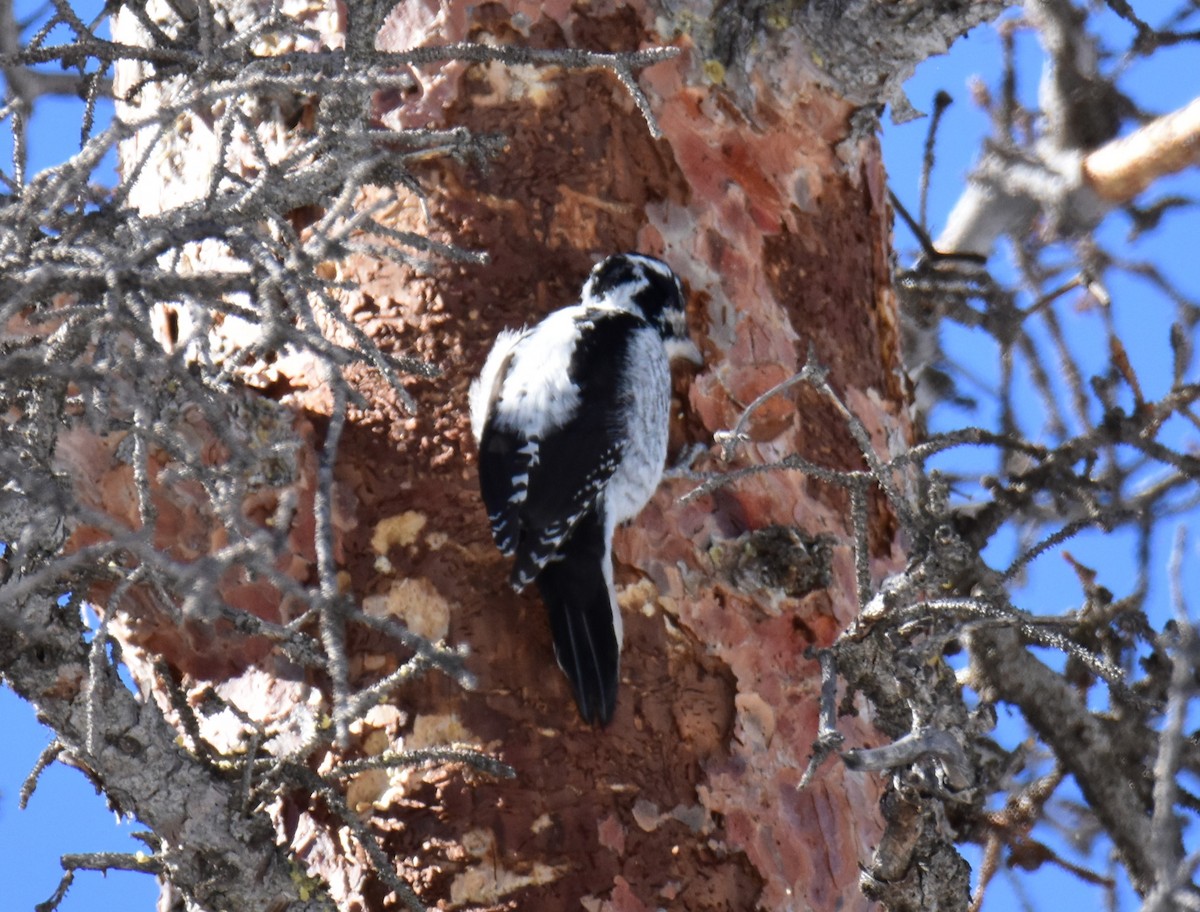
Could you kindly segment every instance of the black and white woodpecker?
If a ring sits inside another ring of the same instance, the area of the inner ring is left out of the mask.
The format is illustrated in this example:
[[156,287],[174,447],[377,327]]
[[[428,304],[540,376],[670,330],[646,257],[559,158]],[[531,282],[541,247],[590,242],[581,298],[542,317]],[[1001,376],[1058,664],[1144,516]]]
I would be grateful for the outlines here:
[[501,332],[470,392],[471,426],[478,446],[481,489],[496,544],[504,555],[515,557],[510,582],[518,592],[535,581],[548,610],[557,661],[570,680],[582,718],[601,726],[610,720],[615,707],[623,624],[614,589],[611,548],[614,528],[637,514],[655,492],[663,472],[667,449],[671,390],[669,361],[680,356],[700,364],[701,354],[688,335],[681,282],[667,264],[648,256],[631,253],[609,256],[591,270],[578,303],[553,312],[535,326]]

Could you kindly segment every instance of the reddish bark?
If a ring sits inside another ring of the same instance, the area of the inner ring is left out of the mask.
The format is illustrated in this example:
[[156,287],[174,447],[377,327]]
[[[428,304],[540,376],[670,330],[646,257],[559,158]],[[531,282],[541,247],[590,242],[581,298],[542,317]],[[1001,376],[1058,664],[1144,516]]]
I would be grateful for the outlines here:
[[[887,258],[889,219],[878,149],[870,138],[851,145],[856,163],[842,162],[837,146],[848,138],[850,107],[818,89],[798,66],[798,48],[724,86],[708,84],[695,49],[681,36],[682,57],[647,70],[641,78],[665,137],[657,142],[612,74],[460,66],[421,75],[423,96],[380,112],[383,122],[505,133],[508,148],[486,173],[440,165],[422,174],[437,228],[448,238],[489,251],[491,266],[450,270],[426,281],[386,264],[356,263],[363,294],[349,303],[373,337],[446,366],[444,377],[410,385],[421,406],[413,419],[356,423],[340,476],[359,496],[360,533],[347,549],[355,591],[383,592],[405,577],[425,580],[450,605],[449,640],[470,645],[479,692],[459,695],[435,683],[413,713],[454,716],[454,735],[495,747],[518,771],[517,783],[481,784],[469,791],[447,781],[423,792],[445,809],[439,820],[410,821],[397,846],[413,852],[428,839],[456,841],[463,828],[487,835],[487,860],[450,859],[429,896],[450,895],[484,868],[508,873],[476,879],[475,902],[512,902],[514,908],[707,909],[863,907],[856,877],[878,834],[875,783],[830,762],[807,792],[795,790],[816,730],[818,671],[804,650],[829,643],[857,612],[845,494],[795,473],[764,475],[682,508],[675,501],[690,485],[669,481],[640,518],[617,537],[618,576],[627,617],[621,693],[614,723],[602,732],[580,724],[565,680],[554,666],[548,630],[537,595],[508,592],[507,567],[492,545],[476,489],[465,404],[465,390],[498,330],[533,321],[571,299],[596,256],[637,248],[667,258],[689,284],[692,330],[706,353],[706,367],[681,380],[676,443],[711,440],[758,394],[799,370],[810,344],[885,453],[889,434],[908,439]],[[379,37],[382,50],[466,40],[614,51],[664,42],[630,8],[604,14],[526,4],[440,7],[440,16],[399,7]],[[833,585],[802,598],[739,589],[721,571],[743,533],[774,523],[835,535]],[[836,469],[862,467],[857,449],[831,405],[810,392],[781,397],[757,414],[745,458],[764,461],[793,451]],[[427,521],[412,543],[388,550],[391,571],[381,574],[365,541],[378,520],[408,511]],[[890,515],[874,511],[870,538],[875,573],[897,565]],[[415,206],[399,212],[398,228],[423,228]],[[869,738],[869,727],[853,720],[845,727],[852,742]]]

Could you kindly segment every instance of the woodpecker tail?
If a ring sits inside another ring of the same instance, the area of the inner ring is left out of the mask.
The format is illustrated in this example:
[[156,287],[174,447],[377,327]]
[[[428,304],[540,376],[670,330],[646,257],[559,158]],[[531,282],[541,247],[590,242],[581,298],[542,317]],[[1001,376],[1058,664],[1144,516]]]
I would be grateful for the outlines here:
[[589,723],[604,726],[611,720],[615,707],[619,675],[620,641],[613,600],[606,570],[610,557],[602,523],[594,512],[581,520],[571,537],[560,549],[555,559],[542,568],[537,578],[537,584],[549,613],[557,661],[571,683],[581,716]]

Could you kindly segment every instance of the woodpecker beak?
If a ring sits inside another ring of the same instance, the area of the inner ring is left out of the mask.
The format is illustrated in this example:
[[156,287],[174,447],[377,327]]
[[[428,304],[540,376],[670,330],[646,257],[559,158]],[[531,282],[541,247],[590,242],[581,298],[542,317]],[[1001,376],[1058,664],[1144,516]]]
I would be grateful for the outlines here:
[[664,346],[670,361],[684,359],[699,366],[704,363],[702,354],[694,342],[688,338],[672,338],[665,342]]

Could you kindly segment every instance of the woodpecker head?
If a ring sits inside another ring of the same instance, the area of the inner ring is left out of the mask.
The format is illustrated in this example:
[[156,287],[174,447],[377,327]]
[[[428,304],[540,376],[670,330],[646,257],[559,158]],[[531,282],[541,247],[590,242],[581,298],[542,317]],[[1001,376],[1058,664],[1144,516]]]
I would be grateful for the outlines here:
[[639,315],[658,330],[669,358],[684,358],[698,364],[704,363],[699,350],[689,336],[686,323],[685,304],[681,282],[671,268],[658,259],[642,254],[628,253],[609,256],[594,267],[583,289],[583,303],[587,305],[613,307]]

